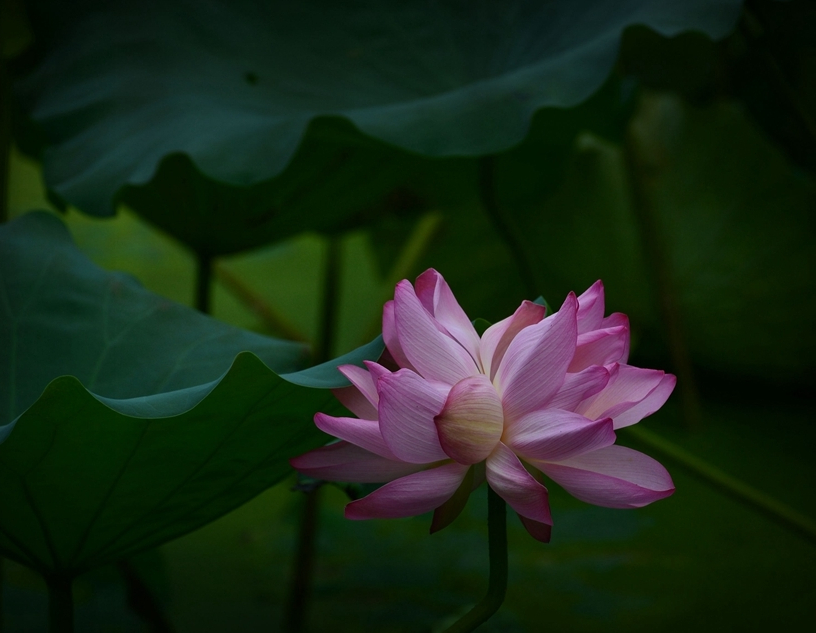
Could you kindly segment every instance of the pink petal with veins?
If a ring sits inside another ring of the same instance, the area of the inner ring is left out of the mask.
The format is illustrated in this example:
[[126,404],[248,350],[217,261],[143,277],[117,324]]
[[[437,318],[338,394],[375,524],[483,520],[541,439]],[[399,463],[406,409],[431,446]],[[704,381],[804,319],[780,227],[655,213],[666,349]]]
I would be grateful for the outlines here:
[[476,364],[480,365],[479,347],[480,339],[470,320],[458,303],[444,278],[435,269],[428,269],[416,279],[415,290],[417,296],[421,303],[433,317],[471,356]]
[[484,373],[493,380],[509,345],[522,329],[538,323],[544,319],[546,312],[546,307],[529,301],[524,301],[513,315],[488,327],[482,335],[480,351]]
[[387,482],[418,471],[422,466],[386,459],[347,442],[341,441],[309,452],[289,460],[292,467],[310,477],[332,481],[371,483]]
[[383,309],[383,317],[382,321],[383,337],[386,347],[388,351],[394,360],[401,368],[414,369],[410,362],[405,355],[402,349],[397,332],[395,316],[395,302],[392,300],[385,302]]
[[602,323],[605,308],[604,293],[604,287],[602,281],[598,280],[589,288],[577,298],[579,306],[577,311],[578,335],[600,328]]
[[502,399],[506,424],[510,423],[526,414],[541,408],[557,393],[564,383],[567,368],[573,356],[577,337],[576,314],[577,302],[575,296],[570,293],[559,311],[539,323],[523,329],[512,341],[498,369],[494,382]]
[[379,399],[379,414],[380,430],[387,446],[399,459],[413,463],[428,463],[449,458],[440,445],[434,419],[441,412],[447,396],[447,388],[439,384],[434,385],[410,370],[403,369],[384,377],[378,381]]
[[654,402],[661,402],[658,406],[651,408],[651,399],[646,407],[650,413],[659,408],[671,392],[674,386],[673,376],[664,383],[665,372],[656,370],[644,369],[626,365],[613,364],[610,368],[610,378],[606,387],[596,395],[587,399],[576,408],[577,412],[591,419],[611,417],[617,429],[634,423],[642,418],[633,419],[641,409],[637,409],[634,415],[624,415],[643,401],[656,389],[663,384],[657,394]]
[[674,486],[669,474],[659,462],[644,454],[625,447],[614,445],[556,463],[530,461],[575,497],[591,504],[614,508],[637,508],[671,495],[674,491]]
[[611,419],[592,421],[576,413],[555,409],[547,409],[528,414],[516,422],[502,437],[502,441],[516,453],[525,459],[532,460],[560,461],[614,444],[615,436]]
[[401,348],[410,362],[424,378],[439,381],[452,385],[464,378],[477,373],[477,365],[469,353],[455,340],[442,332],[430,314],[421,304],[409,282],[403,281],[397,285],[395,293],[395,316],[396,328]]
[[597,366],[591,366],[578,373],[568,373],[560,390],[547,404],[547,407],[568,410],[573,410],[584,400],[600,392],[607,384],[609,380],[609,372],[605,367]]
[[328,434],[351,443],[383,457],[396,460],[397,458],[384,442],[380,430],[379,423],[375,420],[367,420],[355,418],[329,416],[322,413],[316,413],[314,420],[315,424],[321,430]]
[[614,328],[594,330],[578,336],[575,354],[567,370],[571,373],[575,373],[593,365],[605,365],[617,362],[622,358],[628,347],[629,331],[627,327],[619,326]]
[[345,511],[346,518],[356,520],[379,518],[400,518],[413,516],[434,510],[445,502],[454,494],[466,475],[469,467],[461,464],[449,463],[412,474],[390,482],[361,499],[347,505]]
[[486,479],[491,488],[500,496],[520,515],[537,522],[552,525],[552,520],[549,507],[547,489],[541,484],[526,470],[512,450],[500,442],[486,461]]

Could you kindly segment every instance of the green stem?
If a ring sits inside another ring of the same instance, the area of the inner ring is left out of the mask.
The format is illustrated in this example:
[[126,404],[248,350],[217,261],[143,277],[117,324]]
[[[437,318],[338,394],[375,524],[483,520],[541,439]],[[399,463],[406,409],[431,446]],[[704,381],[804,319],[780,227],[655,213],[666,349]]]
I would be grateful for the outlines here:
[[49,633],[73,633],[74,629],[72,578],[63,576],[53,576],[46,579],[49,596]]
[[446,633],[465,633],[474,630],[493,616],[503,603],[506,593],[508,573],[508,563],[506,521],[506,505],[504,500],[488,486],[488,522],[490,573],[488,590],[484,598],[478,603],[466,614],[443,632]]
[[[299,527],[297,548],[283,623],[284,630],[290,633],[299,633],[305,630],[311,589],[315,554],[315,545],[319,512],[319,487],[305,493]],[[318,364],[330,359],[333,350],[340,282],[341,250],[341,240],[335,236],[329,236],[324,264],[324,280],[322,314],[319,336],[314,361]]]
[[761,491],[756,489],[699,458],[673,443],[646,429],[639,426],[626,428],[626,433],[652,448],[727,495],[754,508],[774,521],[795,532],[811,542],[816,543],[816,523],[792,508]]
[[196,253],[197,262],[195,306],[201,313],[209,314],[211,309],[212,269],[212,256],[202,253]]

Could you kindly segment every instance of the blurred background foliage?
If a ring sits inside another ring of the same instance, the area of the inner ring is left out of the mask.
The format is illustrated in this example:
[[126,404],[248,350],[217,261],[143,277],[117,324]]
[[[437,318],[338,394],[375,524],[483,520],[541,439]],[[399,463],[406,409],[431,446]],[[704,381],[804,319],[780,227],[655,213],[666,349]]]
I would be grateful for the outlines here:
[[[330,67],[337,77],[324,91],[304,88],[293,68],[325,78],[319,63],[278,43],[291,66],[271,64],[262,47],[248,46],[255,66],[238,63],[223,34],[251,43],[258,26],[226,21],[203,39],[167,5],[151,23],[132,22],[128,6],[89,21],[67,5],[5,3],[3,113],[8,141],[8,218],[42,207],[61,214],[80,248],[102,268],[128,271],[155,293],[192,306],[211,273],[210,313],[220,320],[261,333],[322,345],[326,274],[336,275],[338,290],[330,357],[355,348],[377,335],[381,309],[395,282],[432,266],[444,274],[468,314],[495,321],[540,293],[552,303],[603,278],[610,311],[626,311],[633,325],[633,363],[678,372],[681,387],[667,406],[644,425],[807,516],[816,519],[812,360],[816,354],[814,213],[816,200],[816,6],[807,0],[699,3],[701,19],[689,27],[667,27],[670,3],[653,3],[653,13],[640,13],[636,1],[596,16],[600,34],[623,32],[585,59],[567,58],[562,67],[575,78],[556,103],[536,99],[537,74],[510,84],[508,102],[477,101],[493,118],[439,116],[475,98],[453,63],[435,75],[453,83],[451,102],[414,115],[377,108],[393,97],[368,74],[345,94],[350,55]],[[722,630],[807,629],[816,619],[816,553],[813,544],[666,461],[678,487],[673,498],[642,510],[623,512],[590,507],[553,490],[554,538],[548,547],[533,541],[511,520],[511,576],[507,602],[485,631]],[[197,532],[130,560],[124,574],[107,567],[81,577],[76,590],[78,631],[261,631],[281,620],[300,500],[284,483]],[[484,499],[477,498],[451,528],[428,538],[427,519],[357,523],[342,520],[342,494],[332,489],[321,511],[311,628],[390,631],[426,630],[478,597],[486,578]],[[3,594],[5,631],[37,631],[44,626],[45,592],[34,573],[6,561]],[[515,40],[455,27],[476,75],[491,66],[479,47],[485,39],[506,46],[505,58],[524,66],[530,41],[551,15],[522,4]],[[407,93],[427,60],[450,58],[433,30],[425,35],[426,53],[381,62],[408,69]],[[304,13],[284,42],[308,41],[327,27],[327,15]],[[159,82],[144,75],[163,71],[155,42],[182,56]],[[197,54],[212,73],[198,75],[190,62]],[[293,87],[288,101],[276,97],[275,86]],[[328,18],[342,21],[356,13],[339,9]],[[621,442],[651,451],[623,431]],[[151,598],[140,602],[135,587],[149,588]],[[262,67],[283,74],[270,83]]]

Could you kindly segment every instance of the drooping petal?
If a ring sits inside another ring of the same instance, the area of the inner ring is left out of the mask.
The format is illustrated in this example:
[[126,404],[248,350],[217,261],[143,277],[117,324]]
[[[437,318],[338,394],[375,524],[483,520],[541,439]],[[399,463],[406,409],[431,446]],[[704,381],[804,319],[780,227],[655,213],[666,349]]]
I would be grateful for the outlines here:
[[397,332],[395,313],[395,302],[391,300],[385,303],[383,309],[383,318],[382,329],[384,342],[388,351],[399,366],[398,367],[416,370],[405,355],[402,349]]
[[603,366],[591,366],[578,373],[568,373],[559,392],[547,403],[548,407],[567,410],[574,410],[579,403],[602,390],[608,384],[610,372]]
[[351,443],[383,457],[394,460],[398,459],[387,446],[384,441],[377,421],[345,417],[335,417],[320,413],[316,413],[314,420],[317,427],[328,434]]
[[[606,387],[596,395],[589,398],[576,407],[576,411],[591,419],[612,418],[616,429],[622,427],[621,420],[625,420],[629,425],[640,420],[631,421],[634,416],[621,417],[626,412],[634,408],[650,395],[663,381],[666,375],[663,371],[638,368],[627,365],[615,364],[609,367],[611,377]],[[654,403],[660,403],[656,406],[650,401],[646,408],[653,412],[662,404],[671,392],[674,385],[673,376],[656,395]]]
[[532,463],[576,498],[595,505],[614,508],[637,508],[671,495],[675,489],[669,474],[661,464],[647,455],[625,447],[614,445],[557,463],[533,461]]
[[471,356],[456,340],[445,334],[438,328],[432,316],[421,304],[409,282],[403,281],[397,285],[395,293],[395,315],[396,329],[402,351],[413,366],[426,379],[439,381],[451,385],[468,376],[478,373],[477,364]]
[[577,300],[571,292],[558,312],[537,324],[525,328],[513,339],[497,371],[494,382],[501,396],[506,423],[510,423],[528,413],[542,408],[562,387],[569,364],[574,354],[577,335],[576,316]]
[[577,298],[579,306],[577,311],[578,335],[597,329],[601,326],[605,309],[604,288],[602,281],[598,280]]
[[304,474],[318,479],[362,483],[375,483],[388,482],[420,470],[424,466],[386,459],[347,442],[341,441],[309,452],[289,460],[292,467]]
[[415,288],[416,295],[422,304],[434,318],[470,354],[476,364],[480,364],[479,346],[480,342],[479,337],[470,320],[455,298],[449,286],[442,276],[435,269],[428,269],[416,279]]
[[471,465],[484,460],[492,451],[502,434],[504,423],[502,404],[495,389],[487,376],[479,375],[464,379],[453,386],[448,395],[443,410],[434,418],[441,446],[446,454],[459,463]]
[[671,374],[665,374],[658,385],[642,400],[630,408],[615,414],[613,420],[616,428],[623,428],[634,424],[661,408],[673,391],[676,384],[676,377]]
[[512,450],[502,443],[499,443],[486,461],[486,479],[491,488],[498,494],[520,515],[537,522],[553,525],[549,507],[547,489],[540,483],[526,470]]
[[346,519],[359,520],[377,518],[400,518],[418,515],[435,509],[444,503],[456,492],[470,467],[455,463],[449,463],[415,473],[390,482],[361,499],[348,504],[345,510]]
[[502,441],[517,454],[528,460],[560,461],[614,444],[615,436],[611,419],[594,421],[572,412],[549,408],[528,414],[517,421],[502,435]]
[[464,508],[466,504],[470,494],[474,488],[474,468],[470,467],[460,485],[451,497],[446,501],[435,509],[430,530],[430,533],[434,533],[450,525],[459,515]]
[[525,300],[511,316],[488,327],[482,335],[480,346],[480,352],[484,372],[492,381],[509,345],[519,332],[529,326],[541,322],[547,312],[545,306]]
[[447,387],[427,381],[411,370],[402,369],[394,373],[385,376],[378,381],[379,403],[378,412],[381,432],[386,445],[399,459],[413,463],[428,463],[449,458],[440,445],[434,418],[442,411],[447,395]]
[[530,535],[537,540],[544,543],[549,543],[551,539],[552,529],[553,525],[532,520],[521,515],[518,515],[521,522]]
[[575,354],[567,370],[571,373],[578,372],[592,365],[605,365],[620,361],[628,348],[629,328],[622,326],[612,328],[595,330],[578,335]]

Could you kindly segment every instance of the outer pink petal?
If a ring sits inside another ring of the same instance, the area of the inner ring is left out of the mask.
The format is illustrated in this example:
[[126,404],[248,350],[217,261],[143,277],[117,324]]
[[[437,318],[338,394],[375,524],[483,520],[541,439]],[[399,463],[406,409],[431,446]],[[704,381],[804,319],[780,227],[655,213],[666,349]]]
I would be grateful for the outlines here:
[[488,484],[498,494],[520,515],[537,522],[553,525],[549,507],[547,489],[541,484],[526,470],[512,450],[500,442],[486,461],[486,476]]
[[578,328],[578,335],[593,330],[598,329],[601,325],[605,308],[604,303],[604,289],[602,281],[598,280],[582,294],[578,298],[579,307],[577,312]]
[[347,386],[349,387],[337,388],[331,390],[333,394],[344,406],[361,419],[372,420],[377,420],[377,408],[354,386]]
[[[614,364],[610,368],[610,379],[606,387],[595,396],[589,398],[577,407],[576,411],[591,419],[612,417],[616,429],[624,425],[632,424],[640,419],[631,421],[633,416],[622,415],[635,407],[661,385],[665,376],[664,371],[644,369],[631,366]],[[656,407],[652,407],[653,402],[651,400],[646,408],[653,412],[664,402],[673,388],[674,384],[670,379],[657,395],[664,396],[662,402],[658,396],[654,402],[660,402]],[[627,424],[622,424],[621,420],[626,420]]]
[[317,427],[328,434],[351,443],[383,457],[394,460],[398,459],[386,445],[380,432],[379,423],[375,420],[367,420],[344,417],[334,417],[321,413],[316,413],[314,420]]
[[544,319],[546,312],[546,307],[525,300],[513,315],[488,327],[481,337],[480,353],[485,374],[493,380],[508,347],[512,341],[522,329],[540,322]]
[[502,441],[516,453],[526,459],[533,460],[560,461],[614,444],[615,436],[611,419],[592,421],[576,413],[555,409],[547,409],[528,414],[516,422],[502,437]]
[[675,489],[670,475],[660,463],[646,455],[628,448],[614,445],[557,463],[535,461],[531,462],[578,499],[596,505],[614,508],[637,508],[671,495]]
[[446,388],[432,384],[410,370],[403,369],[379,379],[378,386],[380,400],[378,412],[381,432],[386,445],[401,460],[413,463],[427,463],[448,459],[440,444],[434,419],[442,410],[447,396]]
[[658,385],[643,400],[632,407],[615,415],[614,420],[615,428],[623,428],[634,424],[658,410],[666,401],[673,391],[676,383],[676,376],[669,374],[665,374]]
[[629,332],[628,328],[620,326],[614,328],[593,330],[578,336],[575,354],[568,369],[570,373],[578,372],[592,365],[607,365],[620,360],[628,348]]
[[567,410],[573,410],[584,400],[600,392],[609,382],[609,371],[603,366],[591,366],[578,373],[568,373],[560,390],[547,404],[548,407]]
[[478,335],[470,320],[455,298],[449,286],[442,276],[435,269],[428,269],[416,279],[415,288],[416,294],[422,304],[444,329],[467,350],[476,363],[480,364],[479,348],[480,340]]
[[[628,317],[622,313],[614,313],[604,318],[599,329],[606,329],[616,327],[626,327],[631,332]],[[630,349],[630,338],[628,335],[625,340],[625,348],[621,357],[617,362],[623,364],[627,363]]]
[[342,441],[312,451],[290,460],[290,464],[299,471],[311,477],[333,481],[368,483],[387,482],[415,472],[424,467],[413,464],[386,459],[347,442]]
[[466,475],[469,467],[454,463],[449,463],[437,467],[412,474],[390,482],[363,498],[347,505],[345,511],[346,518],[356,520],[379,518],[400,518],[418,515],[434,510],[445,502],[454,494]]
[[506,422],[510,423],[528,413],[542,408],[562,387],[568,367],[574,353],[577,336],[576,314],[577,304],[575,296],[570,293],[559,311],[541,322],[523,329],[512,341],[496,373],[495,383],[502,398]]
[[386,302],[383,308],[383,338],[387,349],[396,363],[402,368],[415,369],[405,355],[402,349],[397,332],[395,316],[395,302],[392,300]]
[[395,315],[396,329],[402,350],[410,362],[423,377],[452,385],[464,378],[478,373],[476,362],[466,350],[454,339],[442,332],[430,314],[421,304],[409,282],[404,280],[398,284],[395,293]]

